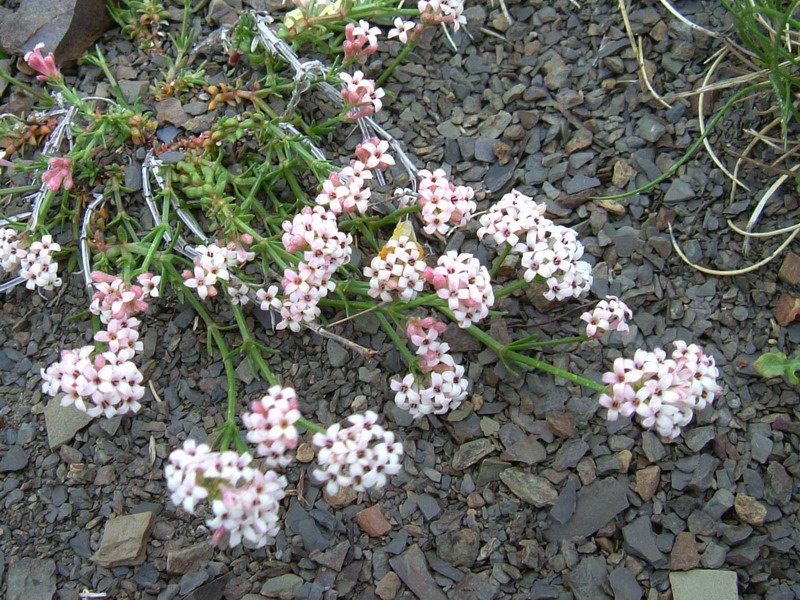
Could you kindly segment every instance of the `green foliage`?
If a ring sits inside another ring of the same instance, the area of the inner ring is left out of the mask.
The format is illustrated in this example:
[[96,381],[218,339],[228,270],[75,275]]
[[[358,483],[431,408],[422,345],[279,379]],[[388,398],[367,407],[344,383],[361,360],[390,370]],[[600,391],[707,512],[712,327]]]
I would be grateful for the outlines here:
[[800,378],[795,374],[800,368],[800,358],[788,359],[784,353],[780,352],[776,353],[764,353],[753,365],[756,371],[761,375],[765,377],[776,377],[783,376],[793,385],[800,384]]

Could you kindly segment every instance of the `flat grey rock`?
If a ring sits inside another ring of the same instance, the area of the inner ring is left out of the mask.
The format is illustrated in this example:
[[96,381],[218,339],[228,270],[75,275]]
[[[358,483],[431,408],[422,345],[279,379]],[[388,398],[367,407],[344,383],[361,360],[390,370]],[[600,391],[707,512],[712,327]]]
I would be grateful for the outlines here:
[[705,600],[738,600],[737,575],[734,571],[697,569],[685,572],[671,572],[669,577],[674,600],[697,600],[701,598]]
[[50,399],[45,409],[45,419],[49,448],[54,450],[71,441],[78,432],[94,420],[94,419],[73,406],[61,407],[59,395]]
[[576,600],[612,600],[604,591],[604,587],[607,577],[607,568],[605,560],[601,557],[585,557],[565,579]]
[[577,480],[571,477],[566,483],[562,489],[557,500],[551,509],[550,516],[557,522],[562,524],[567,522],[571,518],[575,511],[577,500]]
[[471,466],[495,450],[494,444],[488,439],[484,438],[480,438],[463,444],[455,451],[452,461],[452,467],[457,471],[461,471]]
[[629,506],[627,491],[628,486],[613,478],[605,478],[582,488],[578,493],[575,514],[564,524],[554,524],[543,533],[547,541],[558,541],[580,537],[587,537],[597,531]]
[[624,567],[619,567],[609,574],[609,582],[614,593],[614,600],[641,600],[643,595],[643,591],[632,572],[628,569]]
[[651,521],[649,516],[641,516],[630,523],[623,528],[624,546],[627,552],[644,559],[654,566],[660,566],[666,563],[666,558],[656,545],[656,537],[653,531]]
[[7,579],[7,600],[51,600],[56,592],[56,564],[54,560],[46,559],[23,558],[9,565]]
[[539,508],[544,506],[551,505],[557,500],[558,494],[550,481],[542,477],[528,473],[520,469],[507,469],[500,473],[500,478],[509,489],[522,500]]
[[0,459],[0,473],[5,473],[19,471],[25,468],[29,459],[28,453],[20,447],[15,445],[10,447],[6,453]]
[[388,561],[394,571],[411,591],[419,597],[428,600],[448,600],[431,575],[425,557],[419,546],[415,544],[401,555],[392,558]]

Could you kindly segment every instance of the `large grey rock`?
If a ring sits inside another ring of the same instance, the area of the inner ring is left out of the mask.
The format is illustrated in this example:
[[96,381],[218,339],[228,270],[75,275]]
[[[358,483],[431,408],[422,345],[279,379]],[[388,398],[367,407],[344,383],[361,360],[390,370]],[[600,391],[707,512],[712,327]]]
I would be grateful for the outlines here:
[[520,469],[507,469],[500,473],[500,478],[509,489],[522,500],[538,508],[553,504],[558,497],[558,493],[552,484],[545,478],[528,473]]
[[44,44],[43,54],[53,51],[58,63],[74,60],[81,56],[112,23],[111,18],[107,11],[105,0],[25,0],[16,11],[10,14],[0,14],[0,49],[13,54],[22,54],[33,49],[39,43]]
[[605,560],[601,557],[585,557],[577,566],[565,579],[576,600],[612,600],[603,590],[607,577],[607,569]]
[[555,523],[543,533],[548,541],[558,541],[580,537],[587,537],[597,531],[630,505],[627,496],[627,486],[614,478],[605,478],[584,487],[579,491],[574,515],[564,524]]
[[64,444],[69,443],[81,429],[93,421],[92,417],[72,406],[62,407],[60,403],[60,395],[50,399],[45,409],[45,420],[49,446],[51,450],[57,449]]
[[738,600],[737,575],[734,571],[718,570],[708,570],[698,569],[686,572],[676,572],[670,573],[669,577],[674,600],[697,600],[701,598],[705,600]]
[[3,473],[19,471],[25,468],[28,462],[28,453],[18,446],[11,446],[0,460],[0,473]]
[[56,592],[56,565],[54,560],[46,559],[24,558],[9,565],[8,574],[7,600],[51,600]]
[[614,593],[615,600],[641,600],[643,593],[642,589],[632,572],[628,569],[624,567],[617,567],[609,576],[609,582]]

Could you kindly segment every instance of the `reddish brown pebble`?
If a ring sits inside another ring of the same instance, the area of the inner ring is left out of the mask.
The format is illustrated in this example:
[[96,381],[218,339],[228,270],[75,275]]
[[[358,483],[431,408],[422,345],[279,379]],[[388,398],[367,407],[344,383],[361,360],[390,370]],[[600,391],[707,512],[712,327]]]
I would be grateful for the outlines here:
[[785,327],[795,320],[800,312],[800,298],[796,298],[789,294],[784,292],[780,297],[774,309],[774,315],[778,324]]
[[545,417],[548,425],[552,432],[556,435],[563,438],[569,438],[573,436],[576,428],[576,424],[574,416],[570,412],[554,411],[546,413]]
[[697,567],[700,559],[694,534],[690,532],[683,532],[678,534],[675,541],[671,552],[670,561],[670,570],[690,570]]
[[393,600],[397,595],[400,589],[402,583],[399,577],[393,571],[389,571],[376,585],[375,592],[382,600]]
[[657,490],[660,482],[660,477],[661,469],[656,465],[652,465],[640,470],[636,472],[636,478],[635,489],[643,501],[647,501],[651,499]]
[[356,520],[362,530],[371,537],[380,537],[387,534],[391,529],[391,525],[382,513],[379,505],[375,505],[361,511],[356,514]]
[[797,285],[800,284],[800,256],[790,251],[785,257],[778,273],[778,277],[783,281],[793,285]]

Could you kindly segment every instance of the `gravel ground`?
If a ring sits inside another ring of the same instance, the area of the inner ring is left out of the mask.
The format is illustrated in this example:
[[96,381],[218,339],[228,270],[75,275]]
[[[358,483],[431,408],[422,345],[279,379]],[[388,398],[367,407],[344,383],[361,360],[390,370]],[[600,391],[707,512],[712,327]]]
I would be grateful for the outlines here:
[[[192,310],[167,297],[144,316],[144,367],[154,390],[136,418],[80,423],[48,406],[37,372],[55,359],[59,350],[88,341],[85,319],[69,320],[87,305],[77,283],[52,302],[16,289],[5,298],[0,319],[0,576],[7,599],[75,599],[84,588],[117,599],[355,598],[488,599],[718,599],[739,598],[800,598],[798,507],[794,494],[800,472],[796,391],[782,382],[763,382],[748,365],[763,351],[773,348],[791,354],[800,338],[800,324],[778,327],[772,314],[779,295],[797,288],[777,278],[780,259],[753,273],[730,278],[708,277],[686,266],[670,247],[668,222],[689,258],[719,269],[737,268],[768,254],[779,242],[759,243],[747,258],[725,219],[746,220],[753,198],[728,196],[729,182],[703,153],[670,181],[606,210],[593,201],[565,208],[563,196],[635,188],[669,167],[698,134],[697,103],[664,108],[643,92],[616,3],[522,2],[507,2],[514,24],[487,3],[467,2],[468,32],[455,34],[456,53],[438,33],[425,39],[386,86],[395,93],[378,119],[404,142],[420,167],[450,165],[454,181],[476,187],[482,210],[513,186],[549,205],[551,215],[579,230],[594,268],[596,295],[619,294],[635,311],[631,334],[548,354],[555,364],[598,379],[616,356],[682,339],[702,344],[720,365],[725,393],[670,445],[626,420],[605,423],[594,394],[538,372],[513,377],[471,338],[451,328],[447,338],[473,380],[472,401],[449,416],[414,423],[392,403],[387,380],[402,371],[400,356],[372,318],[365,317],[343,328],[342,335],[378,351],[379,360],[367,360],[313,334],[274,333],[264,314],[249,313],[260,341],[282,352],[270,364],[278,376],[296,386],[306,413],[327,424],[358,410],[376,409],[405,442],[404,472],[378,494],[326,497],[310,476],[310,465],[288,471],[294,494],[285,501],[285,523],[274,550],[210,550],[202,521],[171,506],[163,482],[164,460],[188,436],[201,440],[224,419],[225,380],[220,362],[210,361]],[[662,93],[690,90],[701,79],[714,46],[653,3],[630,14]],[[559,318],[569,307],[545,310],[531,293],[503,299],[504,316],[490,322],[496,337],[578,332],[574,314]],[[131,59],[134,48],[113,29],[101,43],[119,79],[147,82],[151,65]],[[739,128],[759,126],[756,103],[743,104],[714,138],[716,148],[742,148]],[[794,223],[799,203],[788,190],[771,201],[760,228]],[[682,2],[681,11],[702,23],[719,27],[722,10],[713,2]],[[238,370],[243,405],[265,387],[244,366]],[[741,175],[754,191],[772,183],[762,169],[749,168]],[[85,67],[73,73],[85,91],[96,91],[98,70]],[[475,251],[475,241],[456,235],[448,247]],[[116,529],[130,539],[110,549]],[[104,544],[100,562],[91,557]]]

